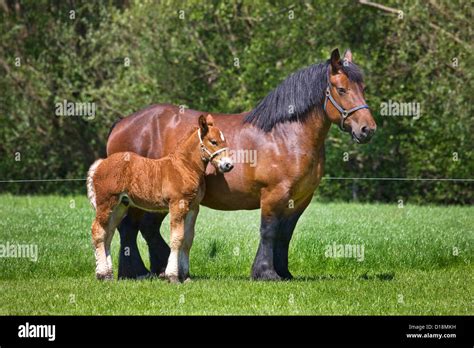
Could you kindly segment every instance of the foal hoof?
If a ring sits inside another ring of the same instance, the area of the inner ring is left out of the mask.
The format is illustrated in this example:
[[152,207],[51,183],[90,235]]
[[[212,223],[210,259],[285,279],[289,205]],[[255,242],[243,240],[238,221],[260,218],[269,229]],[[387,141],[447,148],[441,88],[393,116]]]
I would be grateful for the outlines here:
[[98,280],[105,281],[109,281],[113,280],[113,273],[111,272],[105,272],[103,273],[96,273],[96,277]]
[[165,276],[169,283],[178,283],[180,282],[178,276],[172,275],[168,276]]

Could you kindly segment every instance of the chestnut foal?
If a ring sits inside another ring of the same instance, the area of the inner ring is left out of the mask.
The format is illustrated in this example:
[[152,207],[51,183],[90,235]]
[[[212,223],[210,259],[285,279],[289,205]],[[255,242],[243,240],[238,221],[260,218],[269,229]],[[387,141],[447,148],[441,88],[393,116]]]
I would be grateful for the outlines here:
[[94,162],[88,171],[87,182],[88,197],[96,212],[96,217],[92,224],[92,237],[96,259],[96,278],[101,279],[113,279],[112,262],[110,251],[111,241],[116,228],[127,213],[128,207],[137,207],[145,211],[170,213],[170,246],[171,250],[164,276],[172,283],[189,279],[189,254],[194,236],[194,226],[200,203],[204,195],[205,184],[204,177],[207,165],[210,161],[218,171],[223,173],[231,170],[234,166],[228,155],[226,140],[220,130],[213,126],[214,122],[210,114],[206,118],[202,115],[198,119],[199,128],[195,130],[179,144],[174,152],[160,159],[149,159],[130,152],[115,153],[105,159],[100,159]]

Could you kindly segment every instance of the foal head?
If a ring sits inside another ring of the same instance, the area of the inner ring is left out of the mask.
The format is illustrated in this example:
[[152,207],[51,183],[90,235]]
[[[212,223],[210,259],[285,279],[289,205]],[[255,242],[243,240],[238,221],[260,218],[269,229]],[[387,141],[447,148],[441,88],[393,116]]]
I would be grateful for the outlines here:
[[357,67],[352,62],[352,54],[350,50],[346,51],[342,60],[340,57],[339,50],[335,48],[332,52],[328,69],[328,84],[326,92],[325,107],[326,113],[331,122],[338,124],[341,129],[350,133],[355,141],[359,143],[365,143],[369,141],[376,129],[376,124],[372,115],[365,101],[364,91],[365,87],[362,80],[362,76]]
[[199,118],[199,129],[198,134],[201,146],[201,155],[203,160],[210,161],[217,170],[222,173],[229,172],[233,167],[232,161],[228,155],[228,149],[226,140],[222,132],[218,128],[214,126],[214,121],[211,115],[206,116],[202,115]]

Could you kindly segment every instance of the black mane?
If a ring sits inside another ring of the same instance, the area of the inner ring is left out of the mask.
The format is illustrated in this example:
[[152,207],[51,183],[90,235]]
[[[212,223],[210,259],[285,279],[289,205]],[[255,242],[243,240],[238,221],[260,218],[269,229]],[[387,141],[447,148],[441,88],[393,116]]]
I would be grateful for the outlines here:
[[[329,61],[323,63],[315,64],[297,71],[291,75],[265,97],[245,118],[244,123],[252,123],[257,127],[267,132],[271,131],[276,124],[289,121],[303,121],[313,107],[322,110],[324,101],[325,91],[327,84],[327,74]],[[349,63],[341,67],[343,71],[351,81],[358,83],[362,82],[363,78],[362,73],[357,64]]]

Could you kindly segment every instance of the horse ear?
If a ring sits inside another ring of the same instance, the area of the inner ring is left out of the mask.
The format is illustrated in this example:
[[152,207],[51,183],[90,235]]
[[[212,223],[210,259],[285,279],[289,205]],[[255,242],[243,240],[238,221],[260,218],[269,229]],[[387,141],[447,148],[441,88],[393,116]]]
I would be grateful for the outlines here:
[[330,61],[332,69],[333,74],[335,74],[341,69],[342,65],[340,55],[338,48],[337,48],[332,51]]
[[214,120],[211,114],[208,114],[206,118],[207,125],[210,126],[214,126]]
[[207,134],[208,130],[208,124],[204,115],[200,115],[199,118],[198,122],[201,133],[201,137],[205,136]]
[[352,62],[352,53],[350,49],[346,49],[343,56],[343,61],[346,62]]

